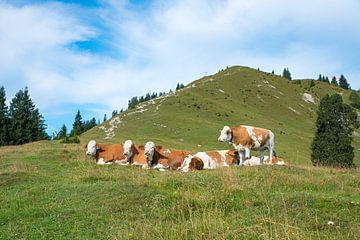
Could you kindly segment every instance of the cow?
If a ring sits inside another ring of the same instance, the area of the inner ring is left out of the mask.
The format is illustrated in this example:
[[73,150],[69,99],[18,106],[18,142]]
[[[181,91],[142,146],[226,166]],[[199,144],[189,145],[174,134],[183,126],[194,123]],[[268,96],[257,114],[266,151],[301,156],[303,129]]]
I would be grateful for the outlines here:
[[[276,157],[275,148],[275,137],[272,131],[266,129],[253,127],[251,126],[240,125],[235,127],[224,126],[217,141],[223,142],[227,141],[232,144],[236,151],[241,152],[245,151],[245,159],[250,159],[250,149],[259,149],[260,153],[260,164],[263,164],[264,156],[264,149],[268,148],[269,152],[269,163],[272,164],[272,159],[274,154]],[[240,154],[240,165],[243,164],[244,159],[242,154]]]
[[148,168],[153,168],[161,170],[159,171],[170,170],[177,170],[182,164],[184,160],[187,156],[191,154],[191,152],[190,151],[182,150],[171,149],[165,148],[161,146],[156,146],[154,142],[147,142],[145,145],[145,155],[147,156],[147,160]]
[[[270,160],[268,156],[265,156],[266,159],[265,159],[263,163],[266,165],[288,165],[288,163],[281,158],[274,156],[272,160],[272,164],[270,164]],[[245,166],[256,166],[261,165],[260,158],[259,156],[252,156],[251,158],[244,161],[243,164]]]
[[221,167],[226,167],[232,165],[237,164],[238,158],[237,153],[236,155],[235,150],[218,150],[216,151],[199,152],[194,155],[190,155],[186,157],[182,165],[179,169],[179,171],[184,172],[206,169],[213,169]]
[[125,160],[126,164],[135,165],[139,165],[146,169],[147,166],[147,157],[145,154],[145,149],[143,145],[141,145],[137,147],[135,145],[131,140],[126,140],[124,144],[124,152]]
[[86,150],[86,155],[90,155],[91,156],[95,159],[97,164],[102,165],[115,163],[119,161],[123,161],[124,159],[124,148],[122,144],[100,144],[95,142],[97,141],[93,140],[90,140],[84,147]]

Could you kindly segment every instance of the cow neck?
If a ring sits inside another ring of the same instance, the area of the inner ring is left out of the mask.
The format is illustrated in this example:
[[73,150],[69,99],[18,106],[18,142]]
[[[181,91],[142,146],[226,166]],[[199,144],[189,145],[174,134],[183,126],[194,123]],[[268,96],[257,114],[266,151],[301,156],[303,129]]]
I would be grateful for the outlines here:
[[232,143],[233,139],[233,134],[231,130],[230,135],[231,133],[231,139],[230,137],[229,143],[232,144],[233,142]]
[[156,164],[157,164],[160,159],[168,159],[168,158],[160,153],[155,149],[154,152],[153,158],[151,162],[151,166],[155,165]]

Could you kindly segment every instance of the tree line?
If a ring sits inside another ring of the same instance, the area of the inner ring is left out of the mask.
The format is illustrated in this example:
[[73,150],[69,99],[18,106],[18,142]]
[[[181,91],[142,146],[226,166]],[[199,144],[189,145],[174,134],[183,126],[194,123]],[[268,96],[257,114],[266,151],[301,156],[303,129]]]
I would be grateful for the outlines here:
[[[153,99],[159,97],[166,95],[166,92],[162,92],[156,93],[157,92],[150,93],[150,92],[143,96],[136,96],[131,98],[128,102],[128,109],[133,109],[139,104]],[[177,85],[175,91],[179,90],[185,87],[184,84],[180,83],[177,83]],[[171,88],[168,93],[172,93],[172,92]],[[114,111],[113,112],[114,114]]]
[[6,92],[3,86],[0,89],[0,146],[7,145],[16,145],[23,144],[34,141],[49,139],[49,137],[45,130],[46,126],[45,121],[39,110],[35,105],[30,97],[29,92],[27,87],[18,91],[15,96],[10,102],[9,108],[6,104]]

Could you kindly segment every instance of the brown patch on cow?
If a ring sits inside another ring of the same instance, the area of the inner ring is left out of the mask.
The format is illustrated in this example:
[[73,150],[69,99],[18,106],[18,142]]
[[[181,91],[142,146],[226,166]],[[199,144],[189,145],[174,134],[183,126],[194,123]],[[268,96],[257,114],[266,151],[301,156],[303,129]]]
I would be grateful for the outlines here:
[[[253,133],[256,139],[259,141],[260,145],[260,146],[264,146],[265,145],[267,140],[268,140],[270,136],[269,135],[269,130],[261,128],[253,128]],[[261,141],[259,139],[260,136],[262,136]]]
[[164,148],[161,146],[156,146],[154,153],[154,155],[152,161],[152,165],[161,164],[165,167],[167,167],[171,169],[172,170],[177,170],[182,164],[184,160],[191,152],[189,151],[184,150],[180,150]]
[[123,156],[124,150],[123,145],[121,144],[106,144],[108,145],[102,144],[96,144],[96,149],[98,150],[96,154],[96,161],[97,163],[100,158],[104,158],[103,159],[105,163],[110,162],[117,160],[123,160],[124,158],[124,154]]
[[202,160],[199,158],[195,156],[195,157],[192,158],[190,163],[189,166],[189,170],[191,171],[198,170],[202,170],[204,168],[204,164]]
[[[272,165],[276,165],[280,162],[283,162],[285,166],[286,165],[289,165],[288,162],[285,161],[281,158],[274,156],[273,155],[272,161]],[[270,160],[270,159],[268,156],[264,161],[264,163],[269,164]]]
[[219,153],[216,151],[209,151],[205,153],[212,158],[217,164],[219,164],[224,160],[220,153]]
[[242,126],[237,126],[239,127],[233,127],[231,128],[232,134],[232,143],[236,145],[237,145],[241,144],[242,146],[251,148],[253,146],[253,142],[251,138],[248,133],[246,128]]
[[236,150],[230,150],[225,153],[226,160],[225,158],[225,160],[226,164],[230,166],[230,165],[239,164],[238,161],[239,163],[239,158],[238,154]]
[[137,150],[134,151],[133,160],[132,164],[137,165],[143,165],[147,164],[147,156],[145,154],[145,150],[143,145],[139,145],[141,146],[138,146],[138,148],[135,148],[135,146],[133,147]]

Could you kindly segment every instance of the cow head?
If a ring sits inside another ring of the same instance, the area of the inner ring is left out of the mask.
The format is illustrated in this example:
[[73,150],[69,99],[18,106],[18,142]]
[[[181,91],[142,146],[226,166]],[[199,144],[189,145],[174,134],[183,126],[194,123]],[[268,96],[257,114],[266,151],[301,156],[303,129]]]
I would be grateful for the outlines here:
[[97,152],[98,148],[97,150],[97,145],[95,140],[90,140],[88,144],[86,146],[87,152],[86,150],[86,155],[95,156]]
[[147,157],[147,161],[149,166],[153,165],[152,164],[153,157],[155,152],[155,143],[150,141],[145,144],[145,150],[144,152]]
[[124,151],[123,155],[124,155],[126,160],[129,161],[134,154],[133,147],[134,149],[134,145],[132,141],[133,140],[126,140],[124,144]]
[[227,141],[231,141],[232,139],[232,131],[230,127],[228,126],[224,126],[222,130],[220,131],[220,135],[218,139],[218,141],[223,142]]

